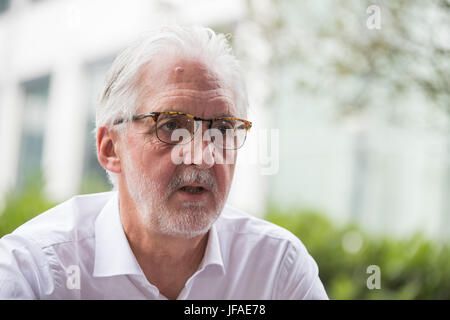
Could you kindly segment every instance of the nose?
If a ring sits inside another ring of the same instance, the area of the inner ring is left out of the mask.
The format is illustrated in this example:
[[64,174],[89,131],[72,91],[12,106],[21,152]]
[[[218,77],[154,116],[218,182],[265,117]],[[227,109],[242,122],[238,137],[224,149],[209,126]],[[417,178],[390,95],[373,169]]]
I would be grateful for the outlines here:
[[[215,165],[215,147],[205,130],[204,131],[201,126],[196,132],[192,141],[185,145],[183,149],[183,163],[187,165],[194,165],[200,169],[208,169]],[[209,127],[203,126],[207,129]]]

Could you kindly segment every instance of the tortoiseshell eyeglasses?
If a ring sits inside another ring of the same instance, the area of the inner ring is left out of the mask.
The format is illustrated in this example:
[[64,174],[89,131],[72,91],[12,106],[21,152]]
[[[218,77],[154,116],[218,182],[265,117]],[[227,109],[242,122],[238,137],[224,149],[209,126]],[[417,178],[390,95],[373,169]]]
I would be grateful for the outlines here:
[[[234,150],[241,148],[246,140],[247,133],[253,124],[249,121],[233,117],[224,117],[208,119],[204,119],[190,114],[174,111],[169,111],[165,112],[153,112],[142,114],[133,115],[132,120],[135,121],[150,117],[152,118],[155,125],[155,130],[157,138],[162,142],[169,144],[185,144],[192,141],[198,129],[204,121],[209,122],[208,133],[209,137],[216,147],[223,149]],[[123,118],[114,122],[114,125],[124,122]]]

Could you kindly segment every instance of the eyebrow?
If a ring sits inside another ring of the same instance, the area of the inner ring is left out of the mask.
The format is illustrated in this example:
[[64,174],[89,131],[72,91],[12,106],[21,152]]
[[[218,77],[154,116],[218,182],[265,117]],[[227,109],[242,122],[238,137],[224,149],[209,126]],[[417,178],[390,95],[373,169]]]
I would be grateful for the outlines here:
[[[215,116],[209,119],[226,118],[234,118],[238,117],[233,115],[227,114],[222,114]],[[188,113],[189,115],[189,112],[187,112],[179,110],[167,110],[167,112],[173,111],[175,112]],[[192,114],[193,115],[197,117],[199,116]]]
[[233,118],[236,116],[226,114],[222,114],[220,115],[219,115],[213,118]]

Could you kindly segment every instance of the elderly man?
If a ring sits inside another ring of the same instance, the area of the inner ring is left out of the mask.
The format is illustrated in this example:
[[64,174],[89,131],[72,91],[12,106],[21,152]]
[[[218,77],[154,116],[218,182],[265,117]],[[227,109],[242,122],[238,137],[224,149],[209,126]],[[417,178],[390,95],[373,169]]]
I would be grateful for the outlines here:
[[97,153],[99,162],[107,171],[115,186],[114,192],[75,197],[28,222],[0,240],[0,298],[28,299],[328,299],[319,277],[317,265],[300,241],[288,231],[225,205],[233,176],[238,149],[243,145],[251,124],[246,118],[247,98],[238,62],[232,55],[225,37],[205,28],[162,27],[142,38],[119,55],[110,69],[97,111]]

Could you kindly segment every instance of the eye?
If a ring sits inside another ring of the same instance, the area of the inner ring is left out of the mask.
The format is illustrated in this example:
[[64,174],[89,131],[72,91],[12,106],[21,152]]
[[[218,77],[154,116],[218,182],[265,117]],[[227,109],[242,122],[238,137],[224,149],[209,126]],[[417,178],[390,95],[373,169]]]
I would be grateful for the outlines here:
[[168,119],[163,122],[158,124],[158,129],[168,131],[173,131],[182,127],[177,119]]
[[172,131],[176,129],[178,128],[176,127],[178,127],[176,122],[174,121],[170,121],[172,122],[168,122],[164,124],[161,128],[167,130]]
[[223,120],[218,120],[213,124],[212,128],[215,129],[219,130],[222,134],[226,134],[227,130],[234,130],[235,126],[235,121],[230,119],[221,119]]

